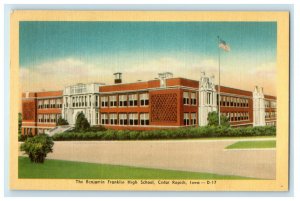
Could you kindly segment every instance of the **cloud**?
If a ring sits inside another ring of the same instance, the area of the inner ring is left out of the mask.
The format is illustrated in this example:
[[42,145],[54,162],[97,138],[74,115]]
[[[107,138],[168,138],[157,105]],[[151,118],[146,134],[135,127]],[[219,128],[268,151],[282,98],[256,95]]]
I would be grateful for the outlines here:
[[[45,62],[35,66],[31,66],[21,67],[20,72],[22,91],[60,90],[66,86],[78,83],[88,83],[97,82],[109,84],[113,83],[114,78],[113,73],[119,71],[123,72],[123,82],[134,82],[138,80],[145,81],[156,78],[160,72],[172,72],[175,77],[182,77],[190,79],[199,80],[201,71],[205,71],[209,75],[214,74],[218,81],[218,61],[210,58],[205,58],[200,55],[194,56],[195,55],[173,57],[171,56],[160,55],[160,56],[141,58],[128,57],[125,59],[119,57],[115,58],[110,58],[98,57],[97,59],[85,60],[71,57]],[[223,64],[221,70],[221,84],[227,86],[249,90],[252,90],[255,85],[265,86],[270,93],[276,93],[274,85],[276,76],[275,63],[266,63],[259,66],[248,67],[248,69],[244,67],[233,67]]]

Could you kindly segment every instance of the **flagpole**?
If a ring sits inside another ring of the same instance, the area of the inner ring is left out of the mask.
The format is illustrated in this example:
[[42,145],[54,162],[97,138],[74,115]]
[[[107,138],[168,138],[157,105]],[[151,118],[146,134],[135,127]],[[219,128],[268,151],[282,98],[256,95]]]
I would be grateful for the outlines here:
[[220,85],[221,87],[220,82],[220,46],[219,48],[220,42],[220,38],[218,35],[218,58],[219,70],[218,68],[219,72],[218,71],[219,75],[219,79],[218,94],[219,94],[218,101],[218,120],[219,126],[221,125],[221,121],[220,110],[220,98],[221,100],[220,91]]

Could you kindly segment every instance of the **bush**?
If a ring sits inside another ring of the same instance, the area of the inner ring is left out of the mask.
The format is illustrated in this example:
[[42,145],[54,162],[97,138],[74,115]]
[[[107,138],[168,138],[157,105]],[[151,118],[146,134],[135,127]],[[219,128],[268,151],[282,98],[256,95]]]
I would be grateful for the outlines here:
[[95,132],[102,131],[106,131],[107,130],[104,126],[100,125],[101,126],[94,126],[90,127],[88,131]]
[[33,137],[27,138],[24,143],[20,146],[21,151],[25,151],[25,152],[29,157],[31,161],[31,162],[38,163],[43,163],[48,153],[52,152],[52,148],[54,144],[52,140],[52,138],[45,134],[41,134]]
[[27,135],[22,135],[20,132],[18,136],[18,141],[23,142],[28,138],[33,137],[33,135],[31,133]]
[[85,117],[85,115],[81,112],[77,117],[75,124],[75,131],[88,131],[90,129],[90,125],[88,121]]
[[52,136],[53,140],[116,140],[145,140],[168,139],[180,139],[193,138],[216,137],[234,137],[257,136],[276,136],[276,127],[272,126],[252,127],[241,127],[237,128],[217,126],[207,126],[205,127],[190,127],[174,129],[154,130],[144,131],[114,130],[110,130],[94,132],[68,132],[56,134]]
[[57,126],[64,125],[69,125],[68,121],[62,118],[62,117],[59,117],[58,121],[57,119]]
[[[216,111],[208,113],[208,117],[207,118],[208,122],[208,126],[219,126],[219,115]],[[223,115],[221,115],[220,120],[220,122],[221,126],[228,127],[230,126],[229,119],[229,118]]]

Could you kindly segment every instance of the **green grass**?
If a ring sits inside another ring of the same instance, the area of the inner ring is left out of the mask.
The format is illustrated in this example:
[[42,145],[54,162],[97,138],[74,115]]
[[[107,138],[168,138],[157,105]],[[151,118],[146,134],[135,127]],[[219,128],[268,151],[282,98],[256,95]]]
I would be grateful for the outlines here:
[[274,140],[268,140],[264,141],[243,141],[237,142],[226,147],[226,149],[251,149],[268,148],[276,148],[276,141]]
[[203,180],[212,179],[219,179],[223,180],[238,179],[254,179],[250,178],[236,176],[205,173],[192,172],[178,171],[157,169],[145,168],[132,167],[126,166],[112,165],[78,162],[67,161],[59,160],[54,160],[46,159],[44,164],[31,163],[27,157],[19,157],[19,163],[18,168],[19,174],[19,178],[40,178],[63,179],[205,179]]

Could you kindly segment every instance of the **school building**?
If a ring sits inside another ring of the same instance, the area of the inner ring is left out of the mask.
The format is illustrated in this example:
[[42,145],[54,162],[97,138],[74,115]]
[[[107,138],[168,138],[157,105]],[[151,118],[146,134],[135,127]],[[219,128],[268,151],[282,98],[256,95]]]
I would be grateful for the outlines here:
[[[36,92],[27,92],[22,94],[22,134],[33,134],[46,133],[51,135],[58,132],[62,132],[73,128],[78,114],[84,113],[87,119],[92,126],[97,126],[101,125],[111,129],[141,130],[175,128],[190,126],[203,126],[207,125],[207,117],[209,112],[218,111],[219,103],[218,85],[216,85],[213,76],[208,76],[203,72],[199,81],[183,78],[175,78],[172,73],[167,72],[159,74],[159,78],[147,81],[139,81],[132,83],[122,83],[122,73],[114,73],[115,77],[114,84],[106,85],[104,83],[80,84],[65,87],[64,90],[58,91]],[[253,91],[248,91],[222,86],[220,88],[220,110],[221,114],[228,117],[231,126],[253,126],[276,125],[276,97],[264,94],[263,88],[255,86]],[[61,117],[69,122],[69,126],[56,126],[57,120]]]

